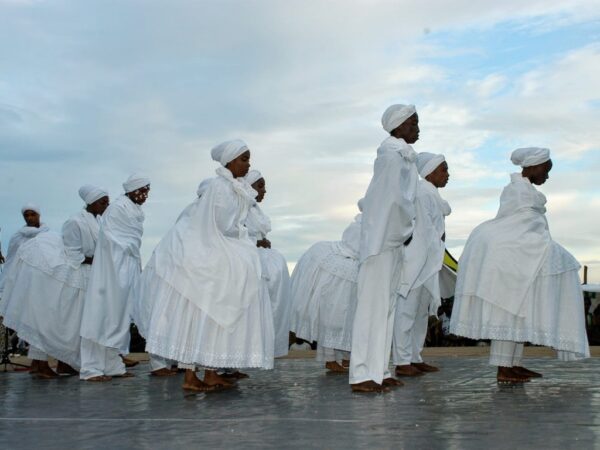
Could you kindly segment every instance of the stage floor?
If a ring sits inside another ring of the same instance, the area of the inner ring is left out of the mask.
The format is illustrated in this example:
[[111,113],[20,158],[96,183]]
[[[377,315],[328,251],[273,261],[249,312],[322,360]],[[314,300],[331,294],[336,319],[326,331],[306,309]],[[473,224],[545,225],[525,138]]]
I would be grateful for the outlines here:
[[600,359],[595,358],[579,363],[561,363],[549,358],[526,359],[527,367],[544,372],[545,377],[518,387],[498,386],[485,357],[437,357],[428,360],[442,367],[442,372],[405,380],[405,387],[380,395],[352,394],[345,375],[325,375],[321,365],[309,359],[279,359],[273,371],[248,371],[252,378],[240,382],[236,390],[209,394],[189,394],[181,390],[182,375],[166,378],[151,378],[145,362],[134,368],[136,377],[100,384],[80,382],[76,377],[49,381],[34,380],[25,372],[0,373],[0,448],[86,449],[271,448],[299,449],[314,448],[340,449],[355,448],[433,449],[532,448],[600,448]]

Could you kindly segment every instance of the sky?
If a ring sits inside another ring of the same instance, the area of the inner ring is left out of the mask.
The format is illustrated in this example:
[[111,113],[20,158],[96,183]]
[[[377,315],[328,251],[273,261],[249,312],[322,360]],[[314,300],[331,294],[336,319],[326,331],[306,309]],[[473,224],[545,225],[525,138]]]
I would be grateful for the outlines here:
[[264,174],[268,192],[262,207],[272,220],[271,244],[285,255],[291,267],[315,241],[340,239],[368,185],[377,148],[386,135],[380,124],[381,113],[392,103],[415,103],[420,117],[421,136],[414,150],[446,154],[452,178],[441,194],[454,208],[447,220],[447,248],[458,258],[472,228],[496,214],[500,192],[517,168],[509,162],[510,151],[522,146],[550,147],[554,163],[549,181],[539,189],[548,196],[547,215],[553,237],[590,268],[590,281],[600,282],[600,0],[565,0],[445,1],[314,0],[128,1],[0,0],[0,225],[4,250],[12,233],[22,226],[21,205],[30,201],[42,206],[42,220],[55,231],[83,206],[76,190],[84,183],[106,186],[114,199],[122,192],[121,184],[131,172],[145,172],[152,180],[150,199],[144,207],[146,218],[142,253],[145,260],[194,195],[199,181],[214,174],[217,164],[210,159],[210,148],[227,139],[242,138],[252,151],[252,166]]

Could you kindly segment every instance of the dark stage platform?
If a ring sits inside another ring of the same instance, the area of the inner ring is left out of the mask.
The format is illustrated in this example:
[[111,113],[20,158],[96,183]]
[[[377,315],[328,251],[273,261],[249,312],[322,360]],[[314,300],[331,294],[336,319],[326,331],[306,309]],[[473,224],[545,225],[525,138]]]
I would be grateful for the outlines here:
[[352,394],[345,375],[326,375],[320,364],[308,359],[286,359],[277,361],[275,371],[248,371],[252,378],[240,382],[236,390],[210,394],[188,394],[181,390],[182,374],[168,378],[151,378],[147,363],[134,368],[136,377],[100,384],[80,382],[76,377],[49,381],[34,380],[26,373],[12,372],[0,374],[0,449],[84,449],[273,448],[297,449],[316,448],[339,449],[355,448],[460,449],[506,448],[583,449],[600,447],[600,359],[596,358],[579,363],[562,363],[550,358],[526,359],[526,366],[543,372],[546,377],[518,387],[498,386],[485,357],[439,357],[428,361],[440,365],[442,372],[406,380],[406,386],[382,395]]

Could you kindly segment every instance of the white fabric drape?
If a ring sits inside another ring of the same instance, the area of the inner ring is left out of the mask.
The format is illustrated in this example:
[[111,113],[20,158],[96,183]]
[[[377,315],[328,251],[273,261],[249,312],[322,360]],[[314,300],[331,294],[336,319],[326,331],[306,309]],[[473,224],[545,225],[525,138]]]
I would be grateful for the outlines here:
[[[273,248],[261,248],[258,251],[260,258],[262,270],[262,277],[267,286],[273,313],[275,335],[274,356],[280,357],[288,354],[290,322],[291,299],[290,288],[290,277],[286,261],[282,254]],[[271,223],[269,218],[256,203],[249,210],[246,222],[250,238],[254,242],[264,239],[271,230]]]
[[146,338],[148,352],[182,363],[208,367],[252,367],[273,368],[274,344],[273,317],[266,285],[261,279],[261,261],[255,244],[249,238],[244,222],[257,194],[244,180],[234,179],[230,171],[220,166],[215,177],[201,197],[187,207],[176,223],[158,245],[131,295],[136,323]]
[[578,274],[579,265],[573,256],[551,238],[545,215],[545,198],[528,180],[517,173],[511,176],[511,182],[502,192],[499,211],[495,219],[483,223],[474,230],[468,240],[460,260],[455,299],[451,321],[451,333],[475,339],[487,339],[534,343],[556,348],[563,359],[579,359],[589,356],[583,308],[583,301]]
[[129,290],[139,277],[141,270],[140,248],[143,231],[144,214],[140,205],[133,202],[126,195],[122,195],[113,202],[103,214],[86,296],[82,322],[81,337],[106,347],[116,348],[123,354],[127,354],[129,350],[131,310],[128,300]]

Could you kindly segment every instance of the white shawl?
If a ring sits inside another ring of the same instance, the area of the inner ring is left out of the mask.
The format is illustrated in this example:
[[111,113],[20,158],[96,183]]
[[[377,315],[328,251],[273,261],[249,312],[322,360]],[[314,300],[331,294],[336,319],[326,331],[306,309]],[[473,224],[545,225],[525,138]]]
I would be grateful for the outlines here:
[[216,170],[218,177],[212,181],[203,196],[194,201],[158,245],[154,252],[155,271],[158,276],[224,328],[232,327],[250,304],[260,300],[261,265],[256,243],[251,241],[244,223],[257,194],[244,180],[234,179],[229,170],[221,167]]
[[360,258],[361,262],[372,256],[377,255],[389,249],[400,247],[412,235],[415,218],[415,200],[418,178],[417,170],[415,165],[416,153],[404,140],[389,136],[381,145],[378,150],[378,155],[374,164],[374,174],[363,200],[362,227],[361,231]]

